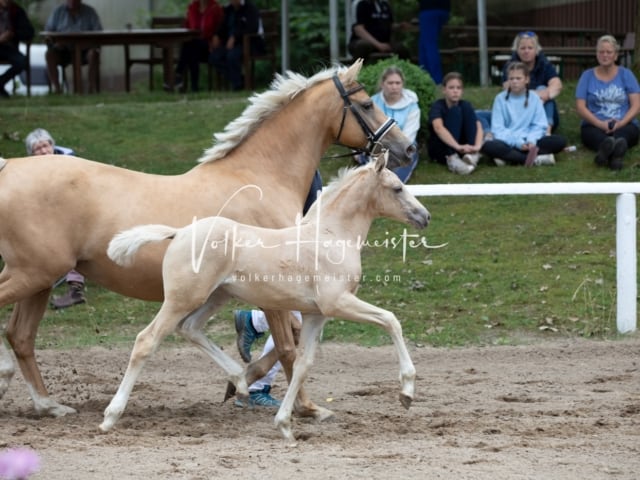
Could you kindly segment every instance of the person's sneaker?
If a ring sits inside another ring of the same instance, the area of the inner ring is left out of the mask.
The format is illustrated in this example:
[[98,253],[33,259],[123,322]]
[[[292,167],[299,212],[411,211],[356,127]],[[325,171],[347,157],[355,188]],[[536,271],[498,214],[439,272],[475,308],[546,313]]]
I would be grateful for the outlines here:
[[538,156],[539,148],[535,146],[531,146],[528,151],[525,161],[525,167],[530,167],[534,165],[536,157]]
[[612,136],[607,136],[601,143],[596,155],[595,160],[596,165],[601,166],[608,166],[610,158],[613,152],[615,145],[615,140]]
[[448,169],[452,172],[458,174],[464,175],[469,174],[474,171],[475,167],[465,162],[460,158],[458,154],[453,154],[446,157]]
[[623,167],[623,158],[628,148],[627,144],[626,139],[622,138],[617,138],[614,143],[614,147],[612,151],[609,166],[612,170],[621,170]]
[[474,168],[478,165],[480,158],[480,154],[476,153],[474,154],[465,154],[462,158],[463,161],[469,165],[473,166]]
[[50,303],[53,309],[62,309],[70,307],[78,304],[82,304],[86,302],[84,294],[84,284],[77,282],[70,282],[68,290],[63,296],[53,298]]
[[534,165],[539,166],[548,166],[555,165],[555,158],[553,154],[542,154],[544,155],[539,155],[535,158],[534,163]]
[[494,162],[497,167],[505,167],[507,164],[508,163],[504,160],[499,158],[494,158],[493,160]]
[[265,386],[262,390],[258,391],[250,392],[248,397],[246,400],[236,399],[234,404],[239,407],[247,407],[251,408],[256,407],[275,408],[279,408],[281,404],[281,401],[276,399],[270,395],[271,386]]
[[240,355],[244,362],[249,363],[251,360],[251,347],[255,340],[263,336],[264,334],[256,331],[254,327],[253,327],[251,311],[245,310],[234,310],[234,322],[237,335],[236,342],[237,348]]

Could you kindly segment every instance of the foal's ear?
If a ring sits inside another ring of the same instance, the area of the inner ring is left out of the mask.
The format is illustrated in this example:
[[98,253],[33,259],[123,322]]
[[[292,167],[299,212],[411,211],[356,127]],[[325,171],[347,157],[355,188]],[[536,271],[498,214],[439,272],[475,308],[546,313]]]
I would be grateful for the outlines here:
[[384,151],[377,155],[376,158],[375,169],[377,173],[380,173],[387,165],[388,158],[389,154],[388,150],[384,150]]

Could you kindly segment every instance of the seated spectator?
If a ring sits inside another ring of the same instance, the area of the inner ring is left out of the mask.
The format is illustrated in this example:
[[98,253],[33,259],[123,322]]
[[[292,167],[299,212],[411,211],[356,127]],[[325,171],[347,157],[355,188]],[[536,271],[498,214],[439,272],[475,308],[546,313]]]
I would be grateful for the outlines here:
[[[39,128],[26,135],[25,143],[28,156],[37,155],[46,155],[57,154],[74,155],[73,149],[57,146],[50,134],[44,129]],[[84,291],[85,282],[83,276],[75,270],[71,270],[64,278],[68,286],[68,290],[66,294],[60,297],[54,297],[51,301],[51,306],[55,309],[62,309],[86,302]]]
[[183,82],[183,75],[188,67],[191,84],[191,90],[196,93],[199,89],[200,63],[208,61],[213,45],[213,35],[218,30],[223,18],[223,8],[214,0],[193,0],[188,7],[184,27],[189,29],[198,30],[202,33],[199,38],[189,40],[183,43],[176,69],[176,86],[180,87]]
[[[394,119],[406,137],[415,143],[417,134],[420,128],[420,110],[416,93],[411,90],[404,88],[405,79],[404,74],[399,67],[392,66],[385,69],[381,75],[379,83],[379,91],[371,97],[375,104],[384,112],[387,117]],[[409,180],[417,165],[419,158],[417,148],[409,165],[393,169],[397,176],[405,183]],[[364,154],[356,155],[356,161],[361,164],[367,163],[371,158]]]
[[348,49],[353,58],[362,58],[367,62],[372,53],[381,53],[396,54],[399,58],[408,59],[409,55],[408,49],[402,44],[392,42],[393,13],[390,4],[385,0],[355,0],[352,6],[354,22],[352,26]]
[[[229,4],[224,9],[223,19],[218,30],[213,36],[211,53],[208,60],[224,78],[230,83],[232,90],[240,90],[244,89],[243,66],[243,38],[245,34],[252,34],[261,33],[261,23],[258,8],[249,0],[230,0]],[[259,37],[254,37],[251,47],[253,53],[263,53],[265,49],[264,40]]]
[[11,0],[0,0],[0,61],[7,62],[10,66],[0,77],[0,98],[9,98],[10,94],[6,90],[5,85],[17,75],[28,67],[26,56],[21,53],[19,49],[19,42],[31,41],[34,36],[34,29],[25,12],[21,7]]
[[582,118],[581,129],[581,140],[586,147],[597,152],[595,163],[599,166],[606,166],[614,170],[623,169],[623,159],[628,149],[638,144],[639,130],[637,116],[640,112],[640,89],[637,78],[629,69],[616,64],[620,47],[614,36],[604,35],[597,41],[597,66],[582,72],[576,88],[576,106],[578,115]]
[[444,98],[436,100],[432,105],[429,114],[429,133],[428,146],[429,156],[438,163],[446,164],[451,172],[461,174],[468,174],[474,171],[478,164],[483,140],[483,129],[475,114],[473,107],[469,102],[462,99],[463,93],[463,79],[461,74],[457,72],[450,72],[443,77],[442,88]]
[[[506,63],[503,69],[503,85],[506,90],[509,85],[507,77],[507,69],[510,62],[523,62],[529,70],[529,89],[534,90],[543,102],[548,124],[547,134],[555,131],[559,123],[559,114],[555,99],[562,91],[563,85],[556,68],[546,57],[543,52],[537,36],[533,31],[520,32],[515,38],[512,47],[512,55],[510,61]],[[476,111],[486,133],[490,131],[491,119],[491,111]]]
[[[59,32],[101,31],[102,27],[100,20],[95,10],[90,6],[83,4],[81,0],[66,0],[65,4],[61,4],[53,10],[45,25],[45,31]],[[73,62],[73,52],[71,46],[54,43],[50,43],[45,56],[46,60],[48,76],[54,92],[58,93],[62,92],[58,76],[58,65],[65,67]],[[99,48],[90,48],[82,51],[82,64],[89,64],[89,93],[97,92],[98,78]]]
[[527,67],[522,62],[512,62],[507,69],[508,75],[508,88],[498,94],[494,100],[492,111],[492,123],[491,128],[494,139],[486,141],[482,147],[481,153],[493,158],[496,165],[503,166],[507,164],[531,166],[536,165],[555,165],[555,159],[554,154],[561,152],[567,143],[565,138],[556,134],[547,135],[548,124],[542,101],[533,91],[528,89],[529,76]]

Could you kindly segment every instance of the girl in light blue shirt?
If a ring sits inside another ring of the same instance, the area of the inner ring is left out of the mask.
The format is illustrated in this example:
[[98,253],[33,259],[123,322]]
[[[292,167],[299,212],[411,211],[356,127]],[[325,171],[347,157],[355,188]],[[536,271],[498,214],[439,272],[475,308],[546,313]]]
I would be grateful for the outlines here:
[[491,128],[493,139],[485,142],[480,152],[493,158],[497,165],[555,165],[555,160],[554,154],[561,152],[566,144],[566,140],[563,136],[553,134],[547,135],[548,122],[541,99],[528,89],[529,75],[526,65],[520,62],[512,62],[508,68],[508,88],[497,95],[494,101],[492,109],[492,123]]

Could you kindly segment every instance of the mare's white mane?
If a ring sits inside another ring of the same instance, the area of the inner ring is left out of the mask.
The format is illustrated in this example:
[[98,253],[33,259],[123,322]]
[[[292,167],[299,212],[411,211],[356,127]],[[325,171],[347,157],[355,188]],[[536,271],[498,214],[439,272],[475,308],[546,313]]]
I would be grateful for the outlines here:
[[289,70],[283,75],[277,73],[268,90],[259,94],[253,94],[249,99],[250,104],[239,117],[227,124],[223,132],[214,134],[214,146],[206,150],[198,162],[202,163],[211,162],[224,157],[260,126],[263,121],[286,105],[299,93],[325,80],[330,79],[335,73],[340,74],[347,70],[343,65],[321,71],[309,78]]

